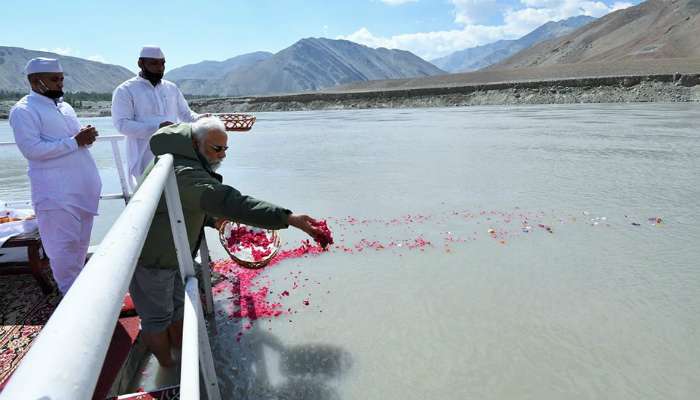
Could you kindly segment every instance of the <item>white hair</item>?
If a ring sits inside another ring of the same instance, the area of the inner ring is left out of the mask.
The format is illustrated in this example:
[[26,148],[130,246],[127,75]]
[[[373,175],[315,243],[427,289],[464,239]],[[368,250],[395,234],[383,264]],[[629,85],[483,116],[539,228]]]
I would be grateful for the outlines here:
[[191,124],[192,134],[194,138],[200,142],[204,140],[210,131],[216,131],[225,132],[225,125],[219,118],[211,116],[212,117],[204,117],[197,120]]

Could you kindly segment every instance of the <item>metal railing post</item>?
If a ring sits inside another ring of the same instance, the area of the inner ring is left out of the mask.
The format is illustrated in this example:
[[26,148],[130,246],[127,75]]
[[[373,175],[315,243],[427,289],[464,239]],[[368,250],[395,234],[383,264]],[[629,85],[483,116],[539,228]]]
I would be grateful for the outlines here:
[[210,255],[206,238],[206,234],[204,234],[201,242],[199,251],[202,268],[202,288],[204,292],[205,300],[205,313],[210,316],[214,314],[213,294],[212,293],[210,265]]
[[196,313],[198,333],[199,365],[201,369],[208,400],[221,400],[221,396],[212,353],[201,303],[198,296],[199,292],[197,278],[191,278],[186,286],[186,292],[189,297],[197,300],[193,302]]
[[129,204],[128,203],[130,196],[129,187],[127,184],[126,175],[124,171],[124,167],[122,161],[117,141],[111,140],[110,142],[111,144],[113,155],[117,170],[123,195],[125,203]]
[[[199,294],[198,284],[193,266],[192,252],[189,245],[184,217],[176,177],[172,169],[165,184],[165,197],[182,280],[186,288],[186,296],[185,315],[183,319],[183,348],[181,365],[191,363],[201,369],[209,400],[220,400],[220,392],[213,362],[210,345]],[[182,394],[183,392],[195,399],[199,399],[199,373],[192,377],[191,368],[181,368],[181,399],[190,399]],[[197,343],[193,344],[193,330],[197,331]],[[191,379],[197,379],[197,384],[193,383]],[[200,360],[194,364],[191,359]],[[184,346],[187,339],[188,345]],[[186,337],[184,332],[188,332]]]
[[195,275],[191,250],[188,240],[186,227],[177,182],[174,171],[170,171],[165,186],[165,196],[170,223],[182,280],[184,285],[186,278]]
[[[200,394],[199,381],[199,348],[198,337],[199,333],[197,325],[197,309],[198,295],[197,282],[196,278],[189,277],[185,286],[184,317],[181,360],[180,399],[199,399]],[[191,286],[194,281],[195,289],[193,294]]]

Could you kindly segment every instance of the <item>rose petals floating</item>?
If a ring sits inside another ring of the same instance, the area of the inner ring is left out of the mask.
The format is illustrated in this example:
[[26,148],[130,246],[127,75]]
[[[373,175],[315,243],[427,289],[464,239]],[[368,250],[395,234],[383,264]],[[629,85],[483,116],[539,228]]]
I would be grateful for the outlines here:
[[[325,219],[313,224],[324,235],[300,243],[298,247],[287,250],[280,250],[267,266],[274,266],[285,260],[313,257],[330,252],[342,257],[346,254],[362,256],[369,251],[391,253],[399,257],[406,256],[412,251],[443,251],[447,253],[459,253],[458,243],[468,244],[482,239],[486,230],[489,238],[503,245],[514,242],[518,235],[535,241],[540,231],[549,236],[556,228],[558,233],[567,234],[564,225],[600,223],[607,226],[615,225],[621,219],[614,216],[581,218],[572,213],[562,216],[553,215],[554,211],[526,211],[515,207],[515,211],[483,210],[456,210],[434,215],[410,215],[382,218],[328,217],[335,229],[335,241]],[[222,312],[235,319],[245,318],[251,321],[262,318],[271,320],[282,315],[291,323],[291,315],[311,310],[319,312],[318,306],[323,304],[323,299],[312,299],[313,291],[309,287],[309,278],[302,278],[303,271],[285,271],[280,277],[280,271],[267,277],[262,269],[253,271],[240,267],[231,260],[216,263],[215,269],[227,279],[214,287],[217,298],[225,300]],[[262,255],[269,239],[256,233],[240,231],[240,236],[254,247],[259,246]],[[647,220],[652,226],[667,223],[660,217],[636,217],[624,215],[626,225],[641,226],[640,222]],[[242,325],[240,336],[253,325]],[[270,276],[277,276],[275,282]],[[584,215],[591,215],[587,210]]]
[[324,250],[327,246],[334,243],[330,229],[328,228],[326,220],[319,220],[314,223],[313,221],[311,225],[321,231],[321,234],[317,235],[314,239]]

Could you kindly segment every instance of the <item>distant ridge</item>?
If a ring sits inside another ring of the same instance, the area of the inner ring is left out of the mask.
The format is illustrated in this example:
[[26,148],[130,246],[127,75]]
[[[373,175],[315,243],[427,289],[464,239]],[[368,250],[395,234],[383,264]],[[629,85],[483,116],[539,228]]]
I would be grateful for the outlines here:
[[189,94],[202,92],[204,87],[211,81],[217,79],[221,79],[229,73],[250,67],[273,56],[273,53],[265,52],[253,52],[234,57],[223,61],[203,61],[199,63],[187,65],[172,70],[166,73],[165,78],[169,80],[177,82],[181,90],[185,93]]
[[536,45],[492,67],[496,69],[504,69],[549,66],[561,64],[646,62],[653,63],[657,60],[669,59],[700,58],[700,0],[649,0],[636,6],[611,13],[568,35]]
[[233,96],[300,92],[317,90],[342,84],[380,79],[387,79],[432,76],[446,73],[430,63],[407,51],[382,48],[374,49],[350,41],[319,38],[306,38],[264,60],[229,71],[222,77],[210,79],[175,79],[185,94],[220,96]]
[[563,36],[595,20],[595,18],[581,15],[558,21],[552,21],[545,23],[528,34],[516,40],[500,40],[492,43],[455,52],[449,55],[430,61],[436,66],[450,73],[475,71],[498,63],[519,52],[545,40]]
[[186,65],[182,67],[176,68],[166,73],[165,77],[169,80],[196,79],[212,79],[221,78],[230,72],[240,68],[248,67],[273,56],[273,53],[267,52],[253,52],[234,57],[223,61],[203,61],[199,63]]
[[49,52],[32,50],[16,47],[8,47],[0,46],[0,90],[11,92],[27,92],[29,88],[23,69],[29,59],[37,57],[58,58],[64,70],[65,80],[65,92],[111,93],[118,84],[134,76],[134,73],[121,66],[102,63],[69,56],[64,56]]

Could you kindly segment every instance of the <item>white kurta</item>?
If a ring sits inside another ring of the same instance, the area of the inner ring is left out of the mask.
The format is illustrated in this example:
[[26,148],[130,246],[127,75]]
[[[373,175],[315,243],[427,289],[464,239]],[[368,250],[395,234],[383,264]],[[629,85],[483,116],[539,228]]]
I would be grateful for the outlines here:
[[57,104],[46,97],[33,92],[17,103],[11,110],[9,120],[19,149],[28,160],[32,199],[44,248],[49,258],[54,277],[61,292],[65,294],[82,269],[89,244],[93,218],[97,213],[101,188],[101,182],[95,161],[86,147],[79,147],[74,137],[80,131],[80,124],[71,106],[62,102]]
[[75,214],[82,213],[97,215],[101,185],[101,180],[94,160],[87,147],[79,147],[74,137],[80,130],[80,124],[72,107],[64,102],[55,103],[49,98],[33,92],[23,98],[11,109],[9,120],[18,147],[28,161],[28,174],[30,179],[33,205],[35,210],[63,209]]
[[69,289],[84,267],[87,253],[89,247],[91,231],[94,217],[88,214],[84,214],[77,217],[63,210],[44,210],[37,213],[37,220],[44,250],[48,256],[54,279],[61,293],[65,294]]
[[149,139],[159,128],[160,123],[167,121],[175,123],[182,122],[192,122],[200,116],[190,109],[184,97],[175,84],[164,79],[154,87],[149,81],[137,76],[119,85],[113,93],[112,106],[112,118],[115,128],[122,134],[126,136],[127,162],[130,176],[136,182],[153,158],[149,144]]

